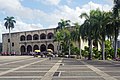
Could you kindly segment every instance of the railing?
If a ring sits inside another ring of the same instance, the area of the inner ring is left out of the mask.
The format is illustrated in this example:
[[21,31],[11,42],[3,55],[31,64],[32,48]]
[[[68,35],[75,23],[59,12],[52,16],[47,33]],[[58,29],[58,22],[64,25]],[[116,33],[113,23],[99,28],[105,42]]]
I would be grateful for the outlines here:
[[30,40],[20,41],[20,43],[24,43],[35,42],[44,42],[48,41],[46,42],[53,41],[55,40],[53,39],[42,39],[38,40]]

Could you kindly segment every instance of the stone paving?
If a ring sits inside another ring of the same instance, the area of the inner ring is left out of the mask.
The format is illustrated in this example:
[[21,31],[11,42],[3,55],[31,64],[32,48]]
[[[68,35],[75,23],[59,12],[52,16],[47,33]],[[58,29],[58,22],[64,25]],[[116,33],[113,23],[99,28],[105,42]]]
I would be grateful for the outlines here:
[[80,60],[65,58],[54,58],[51,60],[50,60],[47,58],[42,58],[36,57],[38,58],[34,58],[31,56],[0,56],[0,80],[120,80],[120,62],[118,61],[102,61],[94,60],[90,61],[86,60]]

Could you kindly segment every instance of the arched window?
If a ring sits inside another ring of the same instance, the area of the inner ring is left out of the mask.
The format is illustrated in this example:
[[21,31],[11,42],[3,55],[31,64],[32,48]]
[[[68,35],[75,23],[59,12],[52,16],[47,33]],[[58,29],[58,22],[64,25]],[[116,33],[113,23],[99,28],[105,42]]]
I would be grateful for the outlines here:
[[34,45],[33,50],[33,51],[38,50],[39,50],[39,46],[38,45]]
[[27,47],[27,52],[32,52],[32,47],[33,46],[29,45]]
[[47,38],[48,39],[53,39],[54,37],[53,33],[48,33]]
[[41,52],[46,51],[46,47],[43,43],[40,47]]
[[20,38],[20,41],[25,41],[25,36],[23,34]]
[[54,45],[53,44],[49,44],[48,47],[48,49],[52,49],[54,52]]
[[27,35],[27,40],[32,40],[32,36],[31,35]]
[[39,40],[39,35],[38,34],[34,34],[33,36],[33,40]]
[[43,33],[40,35],[40,39],[46,39],[46,35]]
[[25,50],[25,46],[23,44],[20,49],[21,53],[23,53],[27,50]]

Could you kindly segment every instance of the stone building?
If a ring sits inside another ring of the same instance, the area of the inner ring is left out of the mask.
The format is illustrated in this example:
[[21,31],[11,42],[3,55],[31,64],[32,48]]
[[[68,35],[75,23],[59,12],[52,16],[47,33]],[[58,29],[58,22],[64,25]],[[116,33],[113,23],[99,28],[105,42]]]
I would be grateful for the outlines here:
[[[57,44],[58,43],[54,42],[54,30],[55,30],[53,27],[52,29],[48,29],[38,30],[31,31],[19,32],[11,33],[11,51],[13,52],[17,52],[15,53],[21,54],[19,53],[23,54],[27,53],[32,52],[35,50],[41,49],[39,50],[44,51],[46,51],[48,49],[52,49],[55,53],[57,50]],[[6,34],[2,34],[3,48],[3,52],[8,52],[9,50],[10,43],[9,42],[9,35],[7,32]]]
[[[16,52],[18,54],[26,54],[30,52],[34,52],[34,51],[39,49],[40,50],[42,51],[40,52],[45,51],[48,49],[51,49],[55,52],[57,52],[57,42],[54,42],[54,38],[55,28],[50,28],[52,29],[45,29],[39,30],[29,31],[19,32],[11,33],[11,50],[12,52]],[[10,47],[9,38],[9,34],[7,33],[3,34],[2,33],[3,52],[9,52],[9,45]],[[83,50],[84,46],[87,46],[87,43],[83,43],[83,41],[81,46]]]

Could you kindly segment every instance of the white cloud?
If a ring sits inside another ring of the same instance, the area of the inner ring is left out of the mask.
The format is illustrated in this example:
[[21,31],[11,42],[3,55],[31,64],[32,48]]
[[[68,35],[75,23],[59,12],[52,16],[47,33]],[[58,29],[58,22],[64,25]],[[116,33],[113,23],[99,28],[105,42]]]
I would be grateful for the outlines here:
[[32,21],[37,20],[39,19],[37,18],[41,19],[39,18],[45,19],[42,17],[48,15],[46,13],[42,11],[37,9],[33,9],[26,7],[22,6],[22,5],[20,1],[22,0],[0,0],[0,12],[1,10],[4,14],[9,15],[19,16],[21,19],[25,19],[34,20]]
[[101,10],[108,11],[112,9],[112,6],[105,4],[106,5],[101,4],[97,4],[92,2],[91,0],[89,3],[83,6],[83,9],[87,9],[87,11],[90,10],[98,8]]
[[13,9],[17,9],[22,7],[19,1],[21,0],[11,0],[13,1],[9,0],[0,0],[0,9],[4,9],[3,10],[7,9],[8,10]]
[[72,3],[73,0],[67,0],[67,3],[68,5]]
[[113,5],[114,1],[112,0],[104,0],[107,1],[109,4]]
[[[16,20],[16,22],[15,27],[10,31],[13,32],[17,32],[24,31],[37,30],[45,28],[40,24],[39,23],[37,24],[29,24],[25,23],[20,20]],[[2,27],[0,30],[0,43],[2,40],[2,34],[7,33],[8,33],[8,29],[7,31],[4,25],[4,22],[0,22],[0,27]]]
[[[84,5],[81,7],[76,7],[75,9],[71,8],[68,6],[67,5],[59,6],[59,9],[57,10],[52,14],[51,14],[50,18],[51,16],[50,20],[53,21],[52,24],[53,22],[56,23],[61,19],[68,19],[72,21],[74,24],[76,22],[83,23],[84,19],[81,19],[79,18],[80,14],[84,12],[89,13],[90,10],[100,8],[101,10],[104,9],[102,10],[107,11],[111,10],[112,6],[106,5],[97,4],[92,2],[87,3],[89,4]],[[51,18],[54,17],[53,19],[55,20],[52,20]]]
[[[107,11],[111,10],[112,6],[108,5],[104,5],[98,4],[91,2],[87,3],[89,4],[84,5],[81,7],[71,8],[69,6],[65,5],[60,5],[59,4],[58,9],[55,10],[51,13],[45,13],[44,11],[37,9],[33,9],[26,7],[22,6],[21,2],[20,1],[22,0],[0,0],[0,12],[2,12],[7,15],[7,14],[14,15],[15,15],[15,16],[17,23],[15,26],[15,28],[11,31],[16,32],[21,31],[26,30],[24,31],[39,29],[43,28],[43,24],[45,27],[46,28],[52,28],[57,26],[58,21],[60,21],[60,19],[68,19],[72,21],[73,23],[76,22],[82,23],[84,20],[79,18],[79,15],[84,12],[88,13],[90,11],[90,7],[91,5],[91,9],[95,9],[99,7],[101,10],[102,8],[106,11]],[[54,5],[58,5],[60,1],[61,0],[55,0],[55,3],[54,0],[44,0],[44,2],[49,2],[50,5],[50,1],[53,5],[52,1],[53,3],[54,1]],[[0,33],[0,42],[1,40],[1,34],[9,31],[4,28],[1,29],[3,30],[0,29],[1,30]],[[28,24],[28,23],[22,21],[27,21],[25,20],[31,21],[32,19],[33,23]],[[0,23],[0,27],[4,27],[3,24],[5,23],[1,22]],[[35,23],[33,22],[38,22],[40,23]],[[49,26],[46,26],[47,25]]]
[[35,1],[39,1],[47,5],[58,5],[59,4],[61,0],[37,0]]

